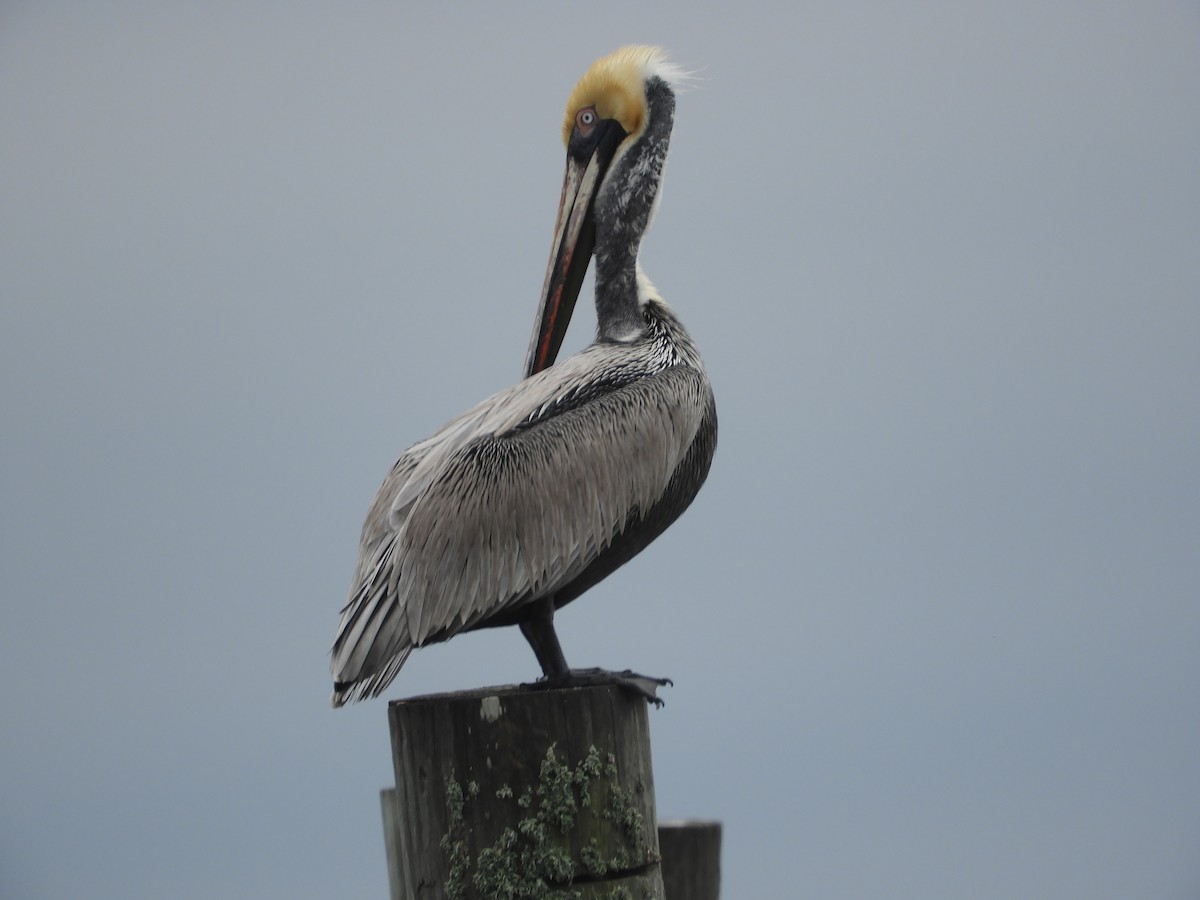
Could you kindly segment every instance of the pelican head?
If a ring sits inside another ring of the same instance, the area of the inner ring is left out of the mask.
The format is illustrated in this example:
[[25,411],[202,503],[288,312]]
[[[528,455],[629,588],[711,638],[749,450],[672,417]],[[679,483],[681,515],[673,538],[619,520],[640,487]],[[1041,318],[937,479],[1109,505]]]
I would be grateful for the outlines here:
[[674,116],[674,86],[683,76],[658,47],[627,46],[594,62],[569,95],[561,134],[567,153],[566,171],[540,305],[526,361],[526,377],[550,367],[556,359],[593,253],[597,256],[597,305],[599,340],[633,340],[641,333],[642,324],[637,301],[636,268],[638,247],[656,206]]

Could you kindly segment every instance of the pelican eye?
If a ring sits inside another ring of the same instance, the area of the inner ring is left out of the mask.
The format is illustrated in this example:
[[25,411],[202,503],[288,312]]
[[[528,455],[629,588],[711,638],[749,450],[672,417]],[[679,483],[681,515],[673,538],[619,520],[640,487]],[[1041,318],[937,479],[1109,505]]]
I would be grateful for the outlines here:
[[576,116],[576,129],[582,133],[586,134],[594,127],[598,120],[598,116],[594,107],[589,106],[580,110]]

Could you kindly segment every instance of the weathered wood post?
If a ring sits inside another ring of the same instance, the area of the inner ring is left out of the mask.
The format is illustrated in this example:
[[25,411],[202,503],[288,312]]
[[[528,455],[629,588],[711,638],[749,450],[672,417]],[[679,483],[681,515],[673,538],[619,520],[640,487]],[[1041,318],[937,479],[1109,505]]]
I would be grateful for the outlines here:
[[667,900],[718,900],[720,880],[720,856],[722,829],[721,822],[712,820],[681,820],[683,821],[660,822],[658,828],[663,882]]
[[395,701],[388,706],[396,782],[393,822],[388,823],[385,797],[385,828],[391,827],[396,846],[401,900],[470,900],[497,897],[591,898],[627,897],[637,900],[663,900],[646,701],[613,684],[559,689],[522,686],[499,687]]
[[380,791],[380,797],[388,875],[389,891],[389,900],[400,900],[402,893],[401,883],[402,879],[399,863],[399,824],[396,800],[396,792],[394,788],[387,788]]

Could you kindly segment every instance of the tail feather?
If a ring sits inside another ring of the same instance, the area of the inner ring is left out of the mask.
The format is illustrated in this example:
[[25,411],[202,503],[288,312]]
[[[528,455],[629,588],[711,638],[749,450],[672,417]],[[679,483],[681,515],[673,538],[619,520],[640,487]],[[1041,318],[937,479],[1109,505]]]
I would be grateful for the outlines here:
[[395,678],[413,648],[409,647],[403,650],[389,661],[387,665],[378,672],[362,680],[347,682],[335,682],[331,702],[332,708],[338,708],[348,703],[379,696]]
[[331,653],[331,671],[335,680],[332,704],[335,708],[349,702],[379,695],[397,675],[412,649],[412,643],[403,614],[390,587],[392,558],[395,541],[395,536],[379,552],[374,566],[356,587],[344,609]]

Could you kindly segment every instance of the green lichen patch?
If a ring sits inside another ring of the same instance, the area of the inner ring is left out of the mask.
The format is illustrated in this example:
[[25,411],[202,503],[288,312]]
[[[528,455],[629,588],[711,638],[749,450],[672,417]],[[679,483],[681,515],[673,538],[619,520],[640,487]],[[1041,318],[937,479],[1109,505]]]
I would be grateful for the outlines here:
[[[635,792],[621,787],[614,756],[592,748],[575,767],[556,754],[556,744],[549,747],[541,762],[537,781],[518,792],[506,783],[494,791],[495,800],[510,804],[512,826],[504,827],[491,846],[477,848],[472,857],[471,839],[466,822],[471,803],[480,795],[479,785],[469,781],[465,787],[452,777],[447,783],[448,830],[440,842],[448,864],[446,895],[453,900],[481,897],[497,900],[576,900],[584,895],[572,886],[577,878],[596,879],[650,862],[645,822],[635,802]],[[632,900],[627,888],[614,886],[611,900]]]

